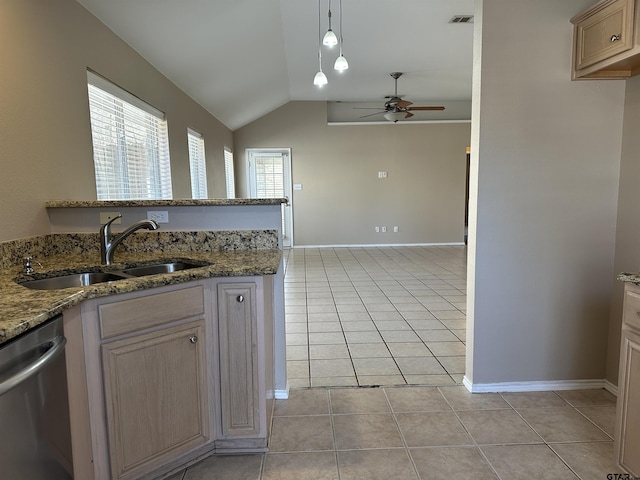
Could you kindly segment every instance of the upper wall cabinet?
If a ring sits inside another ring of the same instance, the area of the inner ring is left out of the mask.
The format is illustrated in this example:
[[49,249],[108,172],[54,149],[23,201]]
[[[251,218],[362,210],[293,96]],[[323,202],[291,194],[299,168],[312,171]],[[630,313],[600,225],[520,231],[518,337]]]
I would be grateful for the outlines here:
[[639,9],[640,0],[602,0],[571,19],[574,28],[572,74],[572,79],[616,79],[627,78],[640,72],[640,50],[638,20],[637,16]]

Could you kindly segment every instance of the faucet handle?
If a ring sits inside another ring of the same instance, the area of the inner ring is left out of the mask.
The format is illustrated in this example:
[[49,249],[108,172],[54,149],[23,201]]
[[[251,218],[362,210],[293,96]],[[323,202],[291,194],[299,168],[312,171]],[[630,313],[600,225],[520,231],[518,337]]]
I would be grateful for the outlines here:
[[122,216],[120,213],[112,218],[107,222],[104,225],[104,227],[108,227],[107,228],[114,222],[118,219],[122,218]]

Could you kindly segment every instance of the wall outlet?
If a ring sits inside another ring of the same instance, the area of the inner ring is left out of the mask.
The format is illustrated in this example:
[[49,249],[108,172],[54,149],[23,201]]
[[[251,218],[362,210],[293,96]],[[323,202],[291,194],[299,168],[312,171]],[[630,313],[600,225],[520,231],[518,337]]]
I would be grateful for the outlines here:
[[387,178],[387,172],[385,171],[379,171],[378,174],[378,178],[382,179],[383,178]]
[[158,223],[169,223],[168,211],[147,211],[147,219],[152,220],[153,220]]
[[375,232],[378,233],[380,232],[380,228],[379,226],[375,226]]
[[381,229],[382,233],[386,233],[387,232],[387,228],[386,226],[382,226]]
[[[101,225],[103,225],[107,223],[111,220],[121,214],[119,213],[121,212],[100,212],[99,217],[99,221]],[[120,218],[119,218],[113,222],[112,225],[118,225],[122,223]]]
[[393,232],[396,233],[400,232],[399,231],[399,227],[398,226],[394,226],[393,228]]

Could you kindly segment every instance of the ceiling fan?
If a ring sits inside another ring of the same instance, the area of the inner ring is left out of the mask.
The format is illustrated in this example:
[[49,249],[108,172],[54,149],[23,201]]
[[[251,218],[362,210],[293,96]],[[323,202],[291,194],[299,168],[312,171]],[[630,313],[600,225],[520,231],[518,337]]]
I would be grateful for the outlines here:
[[394,95],[384,96],[387,100],[384,104],[384,110],[360,117],[363,118],[384,113],[384,118],[395,123],[400,120],[412,117],[414,115],[411,111],[440,111],[446,108],[443,106],[413,106],[412,102],[402,99],[397,92],[397,86],[398,78],[404,74],[401,72],[393,72],[389,74],[395,80],[395,90]]

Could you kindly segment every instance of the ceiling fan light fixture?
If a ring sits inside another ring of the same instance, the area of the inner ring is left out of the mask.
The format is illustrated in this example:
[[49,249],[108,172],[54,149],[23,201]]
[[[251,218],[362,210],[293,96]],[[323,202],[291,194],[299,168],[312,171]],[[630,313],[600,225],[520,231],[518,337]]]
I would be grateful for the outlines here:
[[384,118],[387,120],[395,123],[405,118],[406,116],[406,112],[402,112],[398,111],[399,112],[388,112],[384,114]]
[[334,64],[334,69],[337,71],[341,72],[347,70],[349,67],[348,63],[345,57],[341,54],[336,60]]

